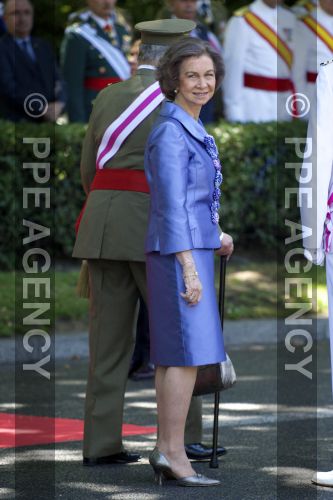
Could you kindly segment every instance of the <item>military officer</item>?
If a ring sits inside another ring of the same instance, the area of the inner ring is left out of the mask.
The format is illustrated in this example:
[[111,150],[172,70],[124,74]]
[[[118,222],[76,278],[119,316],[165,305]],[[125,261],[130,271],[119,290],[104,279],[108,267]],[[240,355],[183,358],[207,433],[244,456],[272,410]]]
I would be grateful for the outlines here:
[[63,74],[67,85],[68,95],[68,113],[70,122],[87,122],[92,108],[92,103],[99,91],[108,85],[125,80],[130,77],[130,68],[126,56],[130,43],[130,35],[123,24],[118,23],[114,15],[115,0],[87,0],[88,11],[82,13],[83,19],[69,26],[66,30],[61,50],[61,57]]
[[290,11],[279,5],[279,0],[256,0],[248,6],[237,11],[228,23],[225,31],[224,58],[226,73],[223,87],[225,112],[227,120],[235,122],[262,122],[274,120],[291,120],[286,108],[286,101],[295,92],[291,78],[291,72],[293,61],[293,38],[296,20],[296,16]]
[[[93,465],[118,462],[123,463],[138,461],[139,455],[124,451],[121,434],[125,387],[134,343],[133,326],[139,294],[146,299],[146,289],[144,243],[149,207],[148,188],[143,169],[144,147],[151,128],[158,114],[158,108],[163,96],[155,79],[155,66],[167,47],[185,33],[193,30],[194,22],[179,20],[164,20],[138,24],[137,28],[142,31],[142,44],[140,48],[139,65],[136,75],[129,80],[106,88],[100,93],[95,102],[83,146],[81,165],[82,182],[88,198],[78,229],[73,257],[88,259],[90,287],[90,364],[86,397],[84,439],[84,465]],[[187,424],[186,442],[194,445],[189,450],[192,458],[206,458],[212,451],[201,446],[201,402],[193,398]]]
[[222,44],[226,22],[228,18],[228,13],[225,4],[225,0],[198,0],[197,5],[197,9],[199,20],[202,20],[217,36],[219,40]]
[[315,83],[320,63],[330,59],[333,54],[333,0],[319,0],[318,6],[312,9],[311,13],[301,16],[296,25],[295,36],[295,58],[293,71],[295,84],[297,91],[306,95],[311,102],[315,86]]
[[[301,181],[300,188],[311,188],[311,196],[301,204],[301,213],[303,229],[303,242],[305,249],[305,255],[310,261],[320,265],[326,260],[326,270],[329,310],[329,321],[331,356],[331,372],[333,385],[333,243],[332,239],[333,233],[333,135],[332,127],[333,101],[333,59],[320,67],[318,78],[310,115],[308,130],[308,151],[312,151],[312,155],[306,158],[301,175],[301,179],[309,178],[309,165],[313,166],[311,180],[305,184]],[[333,470],[326,472],[316,472],[311,481],[319,485],[333,487]]]
[[[125,10],[115,6],[111,13],[111,17],[114,23],[117,23],[118,25],[122,25],[129,34],[132,34],[132,28],[128,20],[128,17]],[[68,17],[68,25],[70,25],[79,22],[86,22],[90,16],[90,12],[88,8],[83,8],[79,10],[71,13]],[[127,39],[126,42],[126,47],[127,45]]]

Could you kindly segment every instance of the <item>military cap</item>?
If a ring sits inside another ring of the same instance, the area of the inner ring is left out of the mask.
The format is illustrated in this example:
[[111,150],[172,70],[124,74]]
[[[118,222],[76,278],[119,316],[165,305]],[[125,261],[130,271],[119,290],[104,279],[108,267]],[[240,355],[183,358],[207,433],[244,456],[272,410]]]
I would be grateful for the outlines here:
[[196,26],[196,25],[193,21],[181,19],[164,19],[160,20],[141,22],[135,25],[135,29],[141,32],[141,37],[142,43],[157,45],[170,45],[181,39],[183,35],[190,33]]

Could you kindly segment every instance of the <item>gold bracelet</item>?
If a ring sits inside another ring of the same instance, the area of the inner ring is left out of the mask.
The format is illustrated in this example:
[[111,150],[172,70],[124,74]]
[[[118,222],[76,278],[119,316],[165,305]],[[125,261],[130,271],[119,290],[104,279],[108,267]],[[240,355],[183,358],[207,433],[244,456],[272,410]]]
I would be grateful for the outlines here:
[[197,277],[198,276],[198,272],[194,271],[196,272],[190,273],[183,273],[183,278],[193,277]]

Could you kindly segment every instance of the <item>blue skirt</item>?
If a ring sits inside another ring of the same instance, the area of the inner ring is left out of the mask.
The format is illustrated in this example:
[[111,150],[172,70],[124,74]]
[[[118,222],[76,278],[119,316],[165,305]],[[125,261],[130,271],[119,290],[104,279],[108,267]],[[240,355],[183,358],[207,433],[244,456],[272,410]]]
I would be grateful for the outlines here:
[[197,305],[190,307],[180,294],[185,291],[182,273],[182,267],[174,254],[168,255],[162,255],[158,252],[146,254],[147,272],[149,321],[150,331],[150,346],[151,362],[160,366],[198,366],[220,362],[226,359],[224,347],[223,335],[219,316],[217,300],[214,282],[214,251],[205,249],[194,249],[192,253],[203,289],[201,301]]

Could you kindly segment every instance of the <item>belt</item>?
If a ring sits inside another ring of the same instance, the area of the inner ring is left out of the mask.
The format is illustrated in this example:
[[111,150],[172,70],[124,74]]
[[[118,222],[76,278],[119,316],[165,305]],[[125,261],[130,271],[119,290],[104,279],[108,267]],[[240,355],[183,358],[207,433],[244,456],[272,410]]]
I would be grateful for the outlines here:
[[107,168],[96,171],[94,179],[90,188],[90,191],[95,190],[119,190],[149,193],[149,187],[143,170],[119,169],[111,169]]
[[287,78],[273,78],[262,76],[245,73],[244,76],[244,86],[247,87],[254,88],[260,90],[280,92],[288,91],[293,90],[293,84],[291,80]]
[[115,83],[122,81],[119,77],[89,77],[85,78],[84,83],[85,88],[92,90],[99,91],[105,88],[107,85]]
[[[92,183],[90,187],[90,191],[97,190],[114,190],[138,192],[149,194],[149,187],[143,170],[119,169],[107,169],[97,170]],[[85,203],[75,223],[75,230],[77,234],[85,209],[86,203]]]
[[307,75],[307,82],[310,83],[315,83],[317,78],[317,73],[313,72],[307,72],[306,77]]

